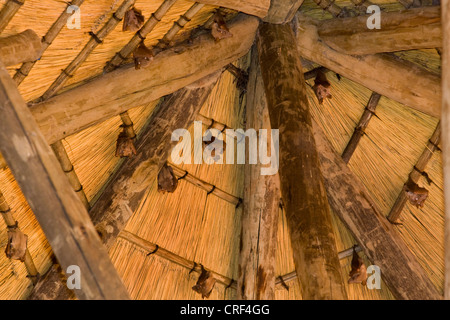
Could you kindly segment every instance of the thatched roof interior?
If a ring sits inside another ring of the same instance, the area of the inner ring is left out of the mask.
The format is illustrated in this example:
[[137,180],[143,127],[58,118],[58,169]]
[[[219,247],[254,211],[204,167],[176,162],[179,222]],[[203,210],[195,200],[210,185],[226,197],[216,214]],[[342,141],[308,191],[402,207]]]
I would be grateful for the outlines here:
[[[200,264],[230,280],[237,279],[239,236],[241,225],[240,215],[235,205],[181,179],[177,190],[172,194],[158,193],[156,179],[148,190],[142,202],[125,227],[125,231],[167,250],[187,260]],[[440,120],[426,115],[383,96],[373,117],[349,164],[350,169],[359,177],[382,212],[388,214],[416,162]],[[202,299],[192,288],[199,276],[188,269],[157,255],[149,255],[145,248],[119,236],[109,254],[132,299]],[[444,214],[441,152],[435,152],[426,170],[432,181],[431,185],[422,177],[419,184],[430,191],[424,208],[417,208],[408,203],[403,210],[397,230],[419,261],[438,290],[443,293],[444,275]],[[63,29],[18,88],[26,101],[33,101],[43,94],[66,66],[72,61],[91,37],[88,32],[96,33],[118,8],[122,1],[114,0],[87,1],[81,6],[82,18],[81,29]],[[115,145],[121,122],[117,116],[66,138],[63,142],[88,199],[92,205],[113,172],[123,160],[114,156]],[[312,116],[320,125],[339,154],[344,150],[362,114],[372,91],[344,77],[339,80],[333,71],[326,74],[332,86],[333,98],[320,105],[312,90],[307,89]],[[44,274],[53,264],[51,247],[20,190],[10,170],[0,170],[0,188],[23,232],[28,235],[28,248],[40,274]],[[200,115],[233,128],[242,128],[244,123],[245,96],[241,103],[238,90],[231,73],[224,71],[209,98],[200,111]],[[7,36],[32,28],[39,36],[43,36],[67,6],[66,2],[53,0],[27,0],[1,34]],[[101,74],[106,63],[128,43],[134,33],[122,31],[120,22],[65,84],[63,91],[81,84]],[[179,167],[197,178],[238,198],[243,198],[243,165],[209,165],[179,165]],[[26,299],[33,287],[23,263],[9,259],[0,254],[0,299]],[[276,266],[276,277],[290,274],[295,271],[285,214],[280,209]],[[178,0],[146,39],[145,44],[149,47],[156,45],[177,19],[193,5],[192,1]],[[440,74],[440,57],[434,48],[394,53],[399,57],[413,62],[436,74]],[[359,285],[347,285],[349,299],[394,299],[384,282],[381,290],[371,290]],[[208,20],[217,7],[205,5],[174,39],[186,39],[190,31]],[[354,246],[355,240],[334,213],[333,220],[338,252]],[[138,136],[158,101],[131,109],[129,113]],[[277,283],[275,299],[301,299],[301,289],[295,277],[287,283],[289,290]],[[306,0],[300,10],[316,19],[331,19],[332,15],[318,7],[313,0]],[[236,289],[217,282],[210,299],[236,299]],[[162,1],[137,0],[135,4],[147,19],[159,7]],[[398,11],[404,7],[399,3],[391,0],[372,1],[387,11]],[[3,251],[7,240],[6,225],[0,220],[0,247]],[[249,68],[250,53],[234,63],[243,69]],[[350,270],[350,256],[341,260],[342,274],[347,275]],[[353,2],[337,0],[337,6],[353,8]],[[303,61],[305,72],[318,66],[314,63]],[[14,75],[19,66],[9,67],[10,75]],[[236,12],[225,10],[230,19]],[[0,8],[6,4],[7,0],[0,0]],[[371,264],[365,257],[367,266]]]

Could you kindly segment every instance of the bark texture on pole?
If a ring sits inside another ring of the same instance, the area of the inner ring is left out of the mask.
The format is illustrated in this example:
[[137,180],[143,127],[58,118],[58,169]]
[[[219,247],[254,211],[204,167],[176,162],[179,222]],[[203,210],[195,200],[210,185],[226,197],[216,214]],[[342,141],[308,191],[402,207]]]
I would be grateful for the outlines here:
[[[277,242],[277,232],[279,212],[280,194],[279,178],[277,174],[273,175],[261,175],[262,163],[250,164],[246,160],[244,175],[244,205],[242,217],[240,254],[237,287],[238,285],[237,298],[244,300],[273,300],[275,296],[275,266]],[[247,129],[253,129],[257,132],[261,129],[267,129],[270,138],[270,122],[264,90],[264,86],[261,75],[255,46],[253,49],[249,83],[247,92],[246,121]],[[268,141],[268,150],[270,150],[270,141]]]
[[347,295],[340,270],[340,266],[328,203],[311,125],[311,121],[304,77],[301,68],[300,55],[296,47],[295,36],[289,25],[278,25],[263,23],[260,27],[257,39],[261,71],[264,83],[272,129],[279,129],[279,170],[282,198],[286,213],[294,256],[294,260],[304,299],[346,299]]
[[304,0],[271,0],[269,11],[267,15],[263,20],[266,22],[277,24],[283,24],[291,21],[300,7]]
[[10,66],[15,65],[21,63],[33,61],[39,59],[42,52],[42,44],[41,39],[33,30],[29,29],[19,34],[10,36],[8,37],[0,38],[0,59],[6,66]]
[[320,37],[327,45],[336,50],[347,54],[356,55],[373,54],[378,53],[427,48],[442,47],[442,35],[440,13],[440,7],[436,6],[432,7],[424,7],[407,10],[403,10],[399,12],[383,12],[380,16],[381,29],[369,29],[367,26],[369,15],[345,18],[331,19],[321,22],[318,27],[318,33]]
[[[171,137],[173,131],[180,128],[186,128],[191,123],[211,92],[220,73],[216,73],[191,85],[191,89],[182,89],[165,99],[152,114],[150,120],[143,131],[136,145],[137,156],[125,160],[120,167],[113,175],[100,197],[89,212],[97,230],[101,235],[101,239],[107,250],[111,247],[119,234],[125,226],[128,220],[138,207],[149,185],[155,180],[162,165],[166,162],[172,148]],[[56,271],[52,269],[32,293],[29,299],[44,299],[49,296],[55,299],[66,299],[70,296],[66,287],[61,285],[61,277],[55,275]]]
[[[440,76],[425,70],[411,62],[400,59],[390,54],[378,54],[359,56],[354,56],[341,53],[332,49],[319,39],[315,22],[301,14],[296,14],[298,25],[296,32],[298,49],[303,58],[310,60],[358,83],[379,94],[404,104],[412,108],[435,117],[440,117],[441,109],[441,81]],[[415,79],[410,81],[406,79]]]
[[450,0],[442,0],[441,5],[443,40],[442,71],[442,115],[441,119],[442,131],[442,148],[443,164],[444,186],[445,212],[445,273],[444,294],[445,300],[450,300]]
[[80,274],[81,286],[73,290],[79,299],[128,299],[128,294],[109,257],[101,242],[85,208],[70,186],[54,154],[39,129],[34,118],[5,67],[0,61],[0,117],[2,121],[0,128],[0,149],[46,236],[57,258],[65,271],[70,266],[77,266]]
[[442,299],[441,295],[437,290],[416,258],[408,248],[392,224],[382,215],[368,195],[367,191],[363,185],[347,166],[340,155],[336,153],[318,125],[313,121],[314,134],[329,201],[331,207],[347,227],[361,247],[373,265],[380,267],[382,277],[396,299],[415,300]]

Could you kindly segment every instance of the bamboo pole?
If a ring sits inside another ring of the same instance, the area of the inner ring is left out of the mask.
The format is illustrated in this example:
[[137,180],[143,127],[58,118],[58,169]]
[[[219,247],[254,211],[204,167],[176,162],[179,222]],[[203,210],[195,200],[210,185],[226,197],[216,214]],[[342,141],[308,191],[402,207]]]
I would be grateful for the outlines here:
[[380,16],[382,28],[378,29],[368,29],[367,24],[368,15],[353,17],[325,20],[318,25],[318,35],[327,45],[336,50],[343,53],[353,55],[361,55],[408,50],[440,47],[442,43],[442,34],[440,18],[440,7],[422,7],[396,12],[385,12]]
[[128,294],[110,260],[106,251],[102,246],[99,238],[86,210],[71,188],[59,165],[57,160],[39,129],[34,118],[5,67],[0,63],[0,115],[2,122],[0,129],[0,149],[46,236],[57,258],[65,271],[70,266],[78,266],[81,276],[81,289],[74,289],[76,296],[81,299],[128,299]]
[[436,300],[443,298],[430,280],[428,276],[414,255],[408,248],[392,224],[389,223],[373,202],[364,186],[345,164],[340,155],[336,153],[317,123],[313,122],[313,127],[316,144],[318,150],[327,193],[330,206],[352,234],[372,264],[376,265],[380,268],[383,279],[396,299],[422,300],[427,299]]
[[3,32],[6,27],[23,4],[24,4],[25,0],[9,0],[4,6],[0,12],[0,33]]
[[126,12],[135,1],[136,0],[125,0],[111,17],[104,25],[96,35],[92,33],[89,41],[80,52],[60,74],[57,79],[53,82],[43,95],[37,100],[41,101],[46,100],[55,95],[59,91],[69,78],[73,76],[76,71],[81,65],[95,49],[107,36],[112,31],[113,31],[118,24],[123,19]]
[[[51,27],[46,34],[42,39],[42,53],[49,47],[62,29],[67,23],[67,19],[74,13],[69,13],[66,8]],[[18,87],[22,81],[26,78],[31,70],[34,66],[37,61],[38,60],[34,61],[25,63],[18,69],[13,78],[13,79]],[[72,0],[67,6],[80,6],[85,0]],[[11,2],[16,0],[12,0]]]
[[13,35],[8,37],[0,38],[0,59],[6,66],[10,66],[29,61],[33,61],[40,58],[41,53],[42,49],[41,40],[33,30],[29,29],[16,35]]
[[[0,190],[0,212],[7,227],[20,229],[16,223],[16,221],[6,200],[4,196]],[[38,282],[39,273],[35,265],[31,255],[27,247],[24,262],[28,275],[34,286]]]
[[354,132],[347,145],[343,152],[342,157],[345,163],[348,163],[353,154],[357,147],[362,137],[365,133],[365,129],[366,129],[373,115],[381,97],[382,96],[374,92],[373,92],[365,109],[356,128],[355,128]]
[[[388,54],[379,54],[359,56],[353,56],[340,53],[330,48],[319,39],[315,23],[310,18],[297,13],[297,43],[298,49],[303,57],[329,69],[362,85],[379,94],[404,104],[412,108],[435,117],[440,117],[441,91],[440,76],[427,71],[409,62]],[[405,81],[405,79],[414,79],[414,81]]]
[[[409,180],[417,184],[419,180],[426,168],[428,163],[431,159],[435,151],[439,149],[438,146],[440,142],[441,132],[441,123],[439,123],[436,128],[432,136],[427,143],[427,145],[409,175]],[[406,187],[407,183],[405,183],[393,206],[390,211],[388,216],[388,220],[393,223],[399,218],[403,209],[407,202]]]
[[443,164],[444,186],[445,216],[445,259],[445,270],[444,293],[445,300],[450,300],[450,0],[442,0],[441,4],[442,24],[443,37],[442,68],[442,114],[441,118],[442,130],[442,158]]
[[294,261],[304,299],[346,299],[347,297],[338,259],[335,238],[331,222],[331,215],[323,184],[323,180],[311,126],[311,119],[306,91],[306,86],[301,69],[300,55],[295,45],[295,37],[289,25],[272,25],[264,22],[260,27],[257,41],[261,70],[272,128],[279,129],[279,171],[282,199],[285,209],[294,256]]
[[[278,175],[261,175],[262,164],[250,164],[246,160],[244,175],[244,202],[242,218],[239,262],[237,298],[241,300],[273,300],[275,296],[275,264],[273,263],[276,259],[278,218],[281,192]],[[265,129],[270,132],[270,122],[261,74],[258,63],[258,55],[254,46],[252,54],[252,62],[250,68],[249,83],[247,93],[246,116],[246,123],[247,129]],[[270,150],[270,141],[268,141],[267,150]]]

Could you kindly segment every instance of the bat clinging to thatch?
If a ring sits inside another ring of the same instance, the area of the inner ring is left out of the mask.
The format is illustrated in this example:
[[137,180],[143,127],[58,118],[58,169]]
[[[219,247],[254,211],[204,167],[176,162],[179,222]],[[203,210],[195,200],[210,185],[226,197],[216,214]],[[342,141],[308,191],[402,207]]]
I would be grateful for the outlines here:
[[163,193],[167,192],[172,193],[176,190],[178,182],[178,180],[175,175],[173,171],[172,167],[168,166],[166,162],[162,168],[159,173],[158,176],[158,191]]
[[11,259],[17,260],[24,261],[26,253],[27,247],[27,242],[28,236],[23,233],[18,229],[16,223],[16,227],[8,228],[8,242],[5,251],[6,256]]
[[216,42],[223,39],[232,37],[233,36],[231,32],[229,30],[222,15],[217,10],[214,17],[214,21],[211,27],[211,34],[214,38]]
[[123,24],[123,31],[128,31],[135,32],[139,30],[142,26],[144,22],[145,19],[143,15],[142,16],[142,11],[132,7],[125,14]]
[[204,297],[209,298],[210,295],[214,287],[216,280],[212,275],[211,271],[206,271],[203,266],[202,264],[201,267],[202,271],[195,286],[192,287],[193,290],[201,294],[203,299]]
[[319,70],[315,79],[313,89],[318,99],[320,105],[321,104],[323,103],[323,99],[327,98],[331,99],[332,97],[331,93],[330,92],[330,84],[327,79],[325,73]]
[[415,183],[409,179],[405,187],[405,190],[407,197],[411,204],[415,205],[418,208],[422,208],[424,205],[424,203],[428,196],[428,190],[424,188],[420,187]]
[[134,145],[133,140],[132,138],[128,137],[128,136],[125,131],[122,131],[119,135],[117,140],[116,147],[116,151],[115,156],[118,157],[129,157],[137,154],[137,151]]
[[147,48],[143,42],[142,41],[138,48],[137,47],[133,53],[133,54],[135,65],[135,69],[137,70],[141,68],[142,67],[144,68],[148,66],[153,59],[154,57],[153,51],[151,49]]
[[360,258],[356,251],[356,246],[354,246],[353,249],[353,255],[351,263],[351,270],[349,274],[350,277],[348,281],[349,284],[354,283],[361,283],[362,285],[366,285],[367,280],[367,276],[366,267],[361,257]]

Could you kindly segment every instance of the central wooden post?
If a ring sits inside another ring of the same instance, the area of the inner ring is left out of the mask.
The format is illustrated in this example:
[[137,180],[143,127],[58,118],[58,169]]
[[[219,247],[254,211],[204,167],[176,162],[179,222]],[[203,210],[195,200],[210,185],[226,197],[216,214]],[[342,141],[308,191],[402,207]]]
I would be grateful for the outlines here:
[[258,41],[259,57],[272,129],[279,129],[279,170],[282,198],[286,213],[294,256],[294,261],[304,299],[347,299],[340,266],[327,198],[314,139],[304,77],[294,35],[289,25],[275,25],[263,22],[259,30]]

